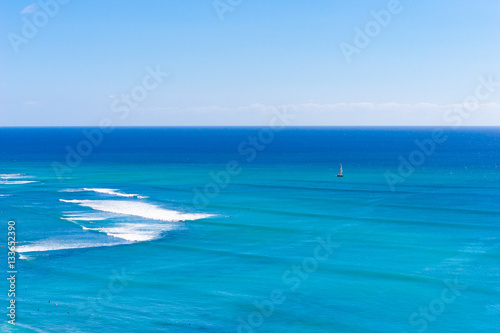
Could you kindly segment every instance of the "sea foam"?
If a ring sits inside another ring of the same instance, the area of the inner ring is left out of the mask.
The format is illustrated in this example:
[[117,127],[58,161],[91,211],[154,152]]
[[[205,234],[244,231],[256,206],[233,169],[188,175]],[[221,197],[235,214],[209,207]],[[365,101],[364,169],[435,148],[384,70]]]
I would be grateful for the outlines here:
[[36,181],[23,181],[17,180],[19,181],[11,180],[0,180],[0,184],[9,185],[17,185],[33,183],[38,182]]
[[[92,208],[94,210],[111,214],[107,216],[101,215],[95,215],[95,213],[66,215],[62,218],[80,225],[85,231],[96,231],[117,238],[132,242],[148,241],[160,238],[163,233],[180,227],[176,222],[192,220],[196,220],[209,217],[214,215],[208,214],[184,213],[163,208],[156,205],[142,202],[119,200],[69,200],[59,199],[62,202],[78,204],[80,206]],[[133,221],[125,222],[121,218],[119,223],[113,222],[115,217],[124,216],[140,217],[146,221]],[[99,220],[100,227],[96,227],[82,224],[83,220],[92,223]]]
[[173,230],[177,228],[177,226],[171,224],[161,223],[151,224],[145,223],[138,224],[136,223],[121,223],[110,227],[90,228],[84,227],[83,230],[95,231],[107,234],[109,236],[122,239],[127,241],[134,242],[148,241],[160,238],[162,234],[168,231]]
[[23,179],[30,178],[34,178],[32,177],[24,174],[16,173],[14,174],[0,174],[0,184],[7,185],[18,185],[32,183],[36,182],[38,181],[30,180],[21,180]]
[[30,177],[24,174],[16,173],[14,174],[0,174],[0,178],[3,179],[15,179],[24,178],[28,178]]
[[130,194],[126,193],[118,192],[119,190],[118,189],[98,188],[83,188],[81,189],[69,189],[58,191],[61,192],[82,192],[86,191],[115,196],[132,198],[135,197],[141,199],[149,198],[147,196],[143,196],[136,194]]
[[100,247],[111,246],[122,245],[126,243],[105,243],[83,242],[71,242],[65,243],[58,240],[43,240],[31,244],[21,245],[16,247],[16,252],[19,253],[42,252],[72,249],[78,249]]
[[115,200],[68,200],[60,199],[61,202],[74,203],[84,207],[88,207],[100,211],[118,214],[142,217],[147,219],[164,221],[175,222],[200,219],[214,216],[210,214],[182,213],[177,211],[165,209],[149,203],[129,201]]

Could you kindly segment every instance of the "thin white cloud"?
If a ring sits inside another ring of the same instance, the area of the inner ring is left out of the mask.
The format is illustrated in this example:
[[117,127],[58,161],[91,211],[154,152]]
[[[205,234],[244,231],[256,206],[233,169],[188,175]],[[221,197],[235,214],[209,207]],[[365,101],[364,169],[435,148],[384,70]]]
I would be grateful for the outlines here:
[[[208,106],[204,107],[171,107],[142,109],[145,121],[149,116],[159,119],[167,118],[172,125],[200,126],[205,125],[248,125],[265,126],[276,110],[286,110],[294,115],[294,119],[290,122],[290,126],[455,126],[460,117],[459,126],[500,126],[500,104],[493,102],[477,104],[472,109],[469,105],[457,104],[413,103],[415,104],[391,102],[381,103],[361,102],[363,103],[341,103],[323,104],[313,103],[274,105],[269,105],[257,103],[245,106],[231,107]],[[457,112],[462,109],[462,113]]]
[[33,13],[38,9],[38,5],[35,3],[33,3],[24,8],[21,12],[21,14],[26,14]]
[[[380,103],[372,103],[365,102],[361,103],[342,103],[324,104],[312,103],[294,104],[272,105],[257,103],[245,106],[229,107],[212,106],[192,107],[183,108],[179,107],[167,107],[149,108],[143,110],[149,110],[182,111],[209,112],[213,111],[220,112],[233,112],[239,110],[244,110],[248,111],[255,110],[267,111],[278,108],[290,108],[295,110],[299,110],[303,112],[314,111],[347,111],[355,109],[369,111],[369,110],[382,111],[393,109],[402,111],[407,110],[421,110],[425,109],[436,110],[442,110],[465,106],[465,104],[445,104],[423,103],[416,103],[412,104],[392,102]],[[496,109],[500,109],[500,104],[493,102],[483,103],[477,105],[477,110]]]

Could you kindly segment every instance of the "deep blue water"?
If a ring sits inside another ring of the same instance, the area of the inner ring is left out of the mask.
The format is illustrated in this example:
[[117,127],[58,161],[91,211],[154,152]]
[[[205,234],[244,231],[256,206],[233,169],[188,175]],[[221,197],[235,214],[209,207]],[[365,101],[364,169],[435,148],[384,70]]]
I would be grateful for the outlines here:
[[[16,294],[16,329],[7,323],[8,280],[0,284],[4,314],[0,326],[2,331],[37,332],[474,332],[499,332],[500,322],[500,206],[500,128],[449,128],[437,137],[433,128],[291,128],[279,131],[262,128],[121,128],[105,134],[94,128],[0,128],[0,207],[4,249],[0,257],[7,278],[7,228],[9,219],[16,220],[17,257]],[[336,177],[342,162],[345,178]]]

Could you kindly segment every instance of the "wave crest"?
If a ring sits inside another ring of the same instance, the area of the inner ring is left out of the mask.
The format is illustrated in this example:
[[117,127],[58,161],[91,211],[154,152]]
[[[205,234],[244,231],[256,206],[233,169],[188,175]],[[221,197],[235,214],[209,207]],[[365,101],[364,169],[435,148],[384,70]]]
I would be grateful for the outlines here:
[[143,196],[136,194],[131,194],[119,192],[119,190],[118,189],[98,188],[83,188],[81,189],[69,189],[59,191],[61,192],[93,192],[101,194],[105,194],[115,196],[132,198],[135,197],[141,199],[149,198],[147,196]]

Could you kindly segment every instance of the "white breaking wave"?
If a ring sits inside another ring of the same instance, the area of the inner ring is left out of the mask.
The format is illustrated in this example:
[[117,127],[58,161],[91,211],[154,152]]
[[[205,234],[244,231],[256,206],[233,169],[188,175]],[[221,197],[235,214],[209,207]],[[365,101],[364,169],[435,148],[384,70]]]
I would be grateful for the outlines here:
[[177,211],[164,209],[152,204],[140,202],[115,200],[68,200],[60,199],[61,202],[74,203],[100,211],[109,212],[118,214],[142,217],[148,219],[164,221],[175,222],[190,220],[196,220],[213,216],[214,215],[208,214],[182,213]]
[[17,174],[0,174],[0,178],[3,179],[13,179],[32,178],[28,176],[23,174],[15,173]]
[[84,230],[96,231],[107,234],[109,236],[118,238],[126,240],[132,242],[136,242],[147,241],[156,239],[160,237],[162,233],[172,230],[176,229],[176,226],[162,223],[158,224],[148,224],[126,223],[116,224],[115,226],[109,227],[91,228],[83,227]]
[[33,257],[26,255],[20,254],[19,257],[19,259],[24,260],[29,260],[33,259]]
[[0,194],[0,197],[4,197],[11,196],[10,194]]
[[0,184],[9,185],[18,185],[32,183],[36,182],[38,181],[30,180],[22,180],[20,179],[32,178],[34,178],[33,177],[22,174],[17,173],[15,174],[0,174]]
[[[91,248],[124,245],[161,238],[163,233],[176,229],[182,225],[177,222],[206,218],[214,215],[206,214],[184,213],[163,208],[153,204],[128,200],[68,200],[60,199],[61,202],[76,204],[82,207],[88,207],[95,210],[91,212],[79,211],[70,211],[60,218],[76,224],[84,230],[90,232],[97,232],[104,235],[100,236],[88,234],[82,235],[73,240],[52,238],[21,245],[16,247],[16,252],[21,253],[54,251],[61,250]],[[142,218],[143,219],[130,218],[130,216]],[[24,255],[22,259],[29,259]],[[123,217],[129,215],[129,219]]]
[[[131,242],[147,241],[157,239],[161,237],[163,233],[180,227],[176,222],[192,220],[196,220],[209,217],[214,215],[208,214],[182,213],[177,211],[165,209],[155,205],[147,203],[130,201],[116,200],[68,200],[60,199],[61,202],[72,203],[99,211],[118,215],[112,215],[106,216],[90,214],[79,214],[67,215],[62,218],[80,225],[84,230],[91,231],[97,231],[112,237],[119,238]],[[77,221],[102,221],[111,218],[124,215],[139,217],[154,221],[148,222],[127,222],[113,223],[113,221],[107,221],[98,227],[81,226]]]
[[19,185],[23,184],[34,183],[38,181],[16,181],[4,180],[0,180],[0,184],[9,185]]
[[62,190],[59,192],[80,192],[87,191],[116,196],[125,197],[136,197],[140,199],[148,198],[147,196],[143,196],[136,194],[132,194],[117,192],[120,190],[116,189],[98,188],[84,188],[82,189],[72,189]]
[[99,247],[112,246],[125,244],[127,243],[104,243],[82,242],[71,242],[65,243],[58,240],[45,240],[30,244],[22,245],[16,247],[16,252],[18,253],[41,252],[62,250],[71,249],[91,248],[95,247]]
[[107,219],[107,217],[103,216],[102,215],[93,213],[87,214],[81,213],[83,214],[68,214],[63,217],[60,218],[66,220],[73,222],[76,221],[102,221]]
[[87,191],[92,191],[98,193],[111,195],[123,197],[132,197],[143,198],[147,198],[147,197],[136,194],[131,194],[116,192],[119,190],[115,189],[95,188],[85,188],[82,190]]

